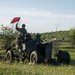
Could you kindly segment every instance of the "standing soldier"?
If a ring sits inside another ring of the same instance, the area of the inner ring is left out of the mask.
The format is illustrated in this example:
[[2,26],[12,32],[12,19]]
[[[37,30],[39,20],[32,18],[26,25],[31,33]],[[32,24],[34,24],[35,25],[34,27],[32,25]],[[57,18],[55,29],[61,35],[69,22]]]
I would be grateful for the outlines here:
[[26,25],[24,24],[22,24],[22,28],[19,28],[18,26],[18,22],[16,25],[16,31],[17,29],[20,33],[20,34],[16,39],[19,51],[22,51],[22,44],[24,41],[27,34],[27,30],[25,29]]

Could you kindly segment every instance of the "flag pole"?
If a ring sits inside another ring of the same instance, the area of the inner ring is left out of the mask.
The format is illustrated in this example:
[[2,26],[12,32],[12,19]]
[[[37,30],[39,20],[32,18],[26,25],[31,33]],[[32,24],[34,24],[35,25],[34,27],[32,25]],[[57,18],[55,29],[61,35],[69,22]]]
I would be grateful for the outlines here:
[[[58,45],[56,40],[54,46],[55,46],[54,49],[54,56],[56,56],[58,52]],[[56,28],[56,32],[57,32],[59,24],[57,24]],[[56,39],[57,41],[57,37],[56,35]]]

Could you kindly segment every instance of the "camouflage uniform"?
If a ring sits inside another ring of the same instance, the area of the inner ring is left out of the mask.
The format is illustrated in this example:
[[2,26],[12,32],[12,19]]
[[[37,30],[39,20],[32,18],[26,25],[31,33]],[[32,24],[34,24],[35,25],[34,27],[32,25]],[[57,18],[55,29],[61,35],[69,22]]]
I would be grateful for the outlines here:
[[[22,27],[23,28],[18,28],[18,24],[16,24],[16,31],[17,29],[20,33],[20,35],[24,35],[23,36],[27,34],[27,30],[26,29]],[[24,23],[22,26],[25,25]]]
[[37,43],[37,45],[41,44],[43,42],[41,38],[40,39],[41,35],[39,34],[37,34],[35,39]]
[[25,38],[27,34],[27,30],[25,28],[25,24],[22,25],[22,28],[18,28],[18,24],[16,24],[16,31],[17,29],[20,33],[20,35],[16,38],[17,44],[19,49],[22,50],[22,43],[23,43]]

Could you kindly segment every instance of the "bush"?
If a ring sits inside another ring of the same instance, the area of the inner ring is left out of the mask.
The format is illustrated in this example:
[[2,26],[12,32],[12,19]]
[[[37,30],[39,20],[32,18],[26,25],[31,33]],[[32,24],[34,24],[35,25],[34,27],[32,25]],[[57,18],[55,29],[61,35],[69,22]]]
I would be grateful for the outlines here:
[[[16,38],[17,33],[16,31],[15,33],[13,28],[10,28],[6,26],[2,25],[1,29],[2,33],[1,35],[0,33],[0,42],[4,45],[4,48],[9,47],[14,39]],[[1,41],[2,41],[3,42],[1,42]]]
[[75,28],[74,28],[70,30],[69,33],[70,39],[72,42],[73,46],[75,46]]

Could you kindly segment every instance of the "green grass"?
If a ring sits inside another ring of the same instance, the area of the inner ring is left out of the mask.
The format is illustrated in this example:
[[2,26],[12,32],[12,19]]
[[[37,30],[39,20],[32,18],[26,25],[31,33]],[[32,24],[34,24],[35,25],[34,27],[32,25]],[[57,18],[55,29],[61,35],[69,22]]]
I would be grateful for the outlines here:
[[9,75],[7,74],[12,75],[75,75],[75,66],[71,65],[61,65],[55,66],[44,64],[42,64],[30,65],[26,63],[27,64],[17,63],[11,63],[11,64],[7,62],[2,63],[1,61],[0,64],[0,75]]
[[[58,65],[54,66],[56,65],[45,64],[43,63],[41,64],[29,65],[28,62],[25,62],[24,64],[20,61],[19,63],[15,61],[13,62],[6,61],[0,60],[0,75],[75,75],[75,50],[73,49],[68,50],[69,53],[71,58],[71,61],[69,65],[62,65],[64,64],[60,65]],[[0,50],[0,54],[2,55],[6,53],[5,52],[4,50]]]

